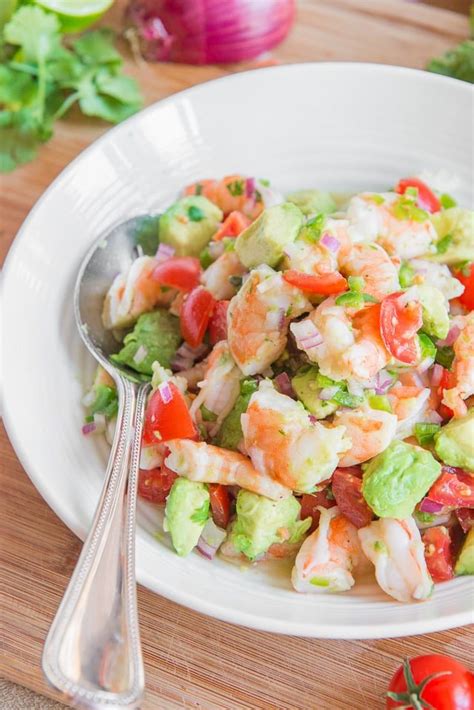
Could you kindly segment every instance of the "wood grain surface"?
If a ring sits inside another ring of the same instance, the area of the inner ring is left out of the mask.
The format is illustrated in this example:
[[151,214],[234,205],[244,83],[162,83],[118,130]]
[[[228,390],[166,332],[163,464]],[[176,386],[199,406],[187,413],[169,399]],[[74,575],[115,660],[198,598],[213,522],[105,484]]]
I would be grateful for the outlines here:
[[[466,663],[474,658],[474,634],[468,628],[403,639],[353,642],[302,639],[246,630],[199,615],[140,588],[139,603],[148,692],[142,709],[201,708],[206,710],[243,708],[291,710],[317,708],[368,710],[384,707],[383,694],[390,675],[403,655],[433,652],[450,653]],[[46,505],[27,478],[3,430],[0,434],[0,477],[2,492],[0,507],[0,591],[1,654],[0,672],[4,677],[56,698],[44,682],[39,668],[42,644],[78,555],[81,544]],[[468,35],[467,18],[449,11],[393,0],[307,0],[299,2],[297,23],[289,39],[273,54],[282,62],[325,60],[369,61],[423,68],[428,58],[443,51]],[[38,160],[0,179],[0,258],[2,262],[19,226],[38,197],[67,163],[106,129],[106,125],[74,115],[58,124],[54,139],[43,148]],[[138,65],[128,60],[128,69],[139,79],[148,104],[191,85],[234,71],[242,67],[193,67],[174,65]],[[117,3],[108,22],[118,23],[124,3]]]

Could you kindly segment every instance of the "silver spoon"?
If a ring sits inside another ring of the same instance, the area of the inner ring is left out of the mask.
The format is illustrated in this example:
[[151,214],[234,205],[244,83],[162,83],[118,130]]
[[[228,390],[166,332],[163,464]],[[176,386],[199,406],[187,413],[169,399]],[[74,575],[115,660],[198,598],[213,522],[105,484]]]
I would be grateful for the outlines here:
[[74,295],[75,320],[81,337],[89,351],[114,379],[120,399],[116,429],[102,493],[91,527],[75,569],[51,627],[43,651],[42,666],[47,679],[78,707],[96,710],[107,708],[139,708],[144,690],[144,675],[137,613],[135,567],[135,542],[136,498],[141,436],[146,398],[150,385],[146,378],[111,362],[110,355],[118,350],[118,345],[112,334],[103,327],[101,316],[104,298],[116,274],[126,270],[137,256],[136,233],[150,217],[136,217],[118,225],[105,237],[98,239],[85,256],[77,277]]

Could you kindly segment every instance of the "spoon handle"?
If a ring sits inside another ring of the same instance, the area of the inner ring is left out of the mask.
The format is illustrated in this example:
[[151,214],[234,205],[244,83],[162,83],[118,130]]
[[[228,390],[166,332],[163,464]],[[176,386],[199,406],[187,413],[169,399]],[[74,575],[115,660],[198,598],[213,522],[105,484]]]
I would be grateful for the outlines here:
[[42,662],[44,672],[51,684],[68,696],[76,706],[90,710],[101,710],[105,708],[138,708],[143,694],[144,678],[137,613],[135,571],[135,529],[137,484],[142,426],[148,384],[139,386],[119,376],[117,382],[120,404],[112,451],[107,467],[105,483],[90,531],[45,643]]

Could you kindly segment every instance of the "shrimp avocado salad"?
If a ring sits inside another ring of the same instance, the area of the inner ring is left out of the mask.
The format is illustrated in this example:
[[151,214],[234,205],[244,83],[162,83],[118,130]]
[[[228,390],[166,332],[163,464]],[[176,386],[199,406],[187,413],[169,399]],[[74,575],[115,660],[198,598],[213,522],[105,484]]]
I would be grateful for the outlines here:
[[[408,602],[429,598],[436,583],[474,572],[474,213],[418,177],[405,178],[386,191],[341,196],[310,188],[283,196],[265,180],[233,175],[194,183],[161,216],[146,218],[136,231],[138,256],[129,270],[116,276],[105,298],[102,319],[118,340],[115,362],[153,383],[145,412],[138,495],[165,510],[163,528],[180,557],[196,551],[211,560],[216,556],[255,563],[284,558],[293,559],[292,586],[299,593],[341,592],[350,589],[364,569],[372,565],[379,587],[397,601]],[[84,400],[88,412],[82,432],[112,435],[118,407],[115,383],[101,368]]]

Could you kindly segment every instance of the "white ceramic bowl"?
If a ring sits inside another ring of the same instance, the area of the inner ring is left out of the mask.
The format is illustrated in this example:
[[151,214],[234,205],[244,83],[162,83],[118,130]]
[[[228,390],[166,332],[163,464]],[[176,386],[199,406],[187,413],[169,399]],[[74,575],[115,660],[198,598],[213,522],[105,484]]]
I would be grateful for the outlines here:
[[[470,85],[426,73],[388,66],[341,64],[292,65],[239,74],[187,90],[145,110],[109,132],[79,156],[51,185],[25,222],[8,256],[4,276],[3,400],[6,428],[24,467],[47,502],[74,532],[84,538],[99,496],[108,450],[104,442],[81,436],[83,412],[79,401],[93,368],[74,328],[72,290],[78,266],[89,244],[102,231],[131,216],[167,206],[184,185],[199,178],[238,172],[268,178],[283,191],[307,186],[338,190],[385,189],[399,177],[440,168],[461,178],[457,198],[466,205],[472,202],[472,91]],[[138,581],[160,594],[211,616],[255,628],[304,636],[340,638],[386,637],[432,631],[465,624],[472,620],[473,580],[465,577],[438,586],[431,600],[404,606],[384,595],[371,580],[358,583],[350,593],[301,596],[290,589],[288,569],[265,564],[244,573],[238,567],[218,560],[212,563],[194,553],[184,560],[175,555],[166,541],[159,542],[152,536],[159,523],[156,508],[141,504],[137,545]]]

